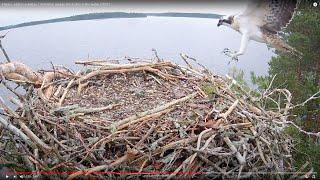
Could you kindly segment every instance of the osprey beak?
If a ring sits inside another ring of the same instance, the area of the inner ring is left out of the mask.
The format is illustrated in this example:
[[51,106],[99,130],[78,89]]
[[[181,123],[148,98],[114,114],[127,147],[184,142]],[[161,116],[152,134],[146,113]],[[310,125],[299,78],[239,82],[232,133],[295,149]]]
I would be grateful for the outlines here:
[[217,25],[219,27],[221,24],[222,26],[223,21],[221,20],[220,19]]

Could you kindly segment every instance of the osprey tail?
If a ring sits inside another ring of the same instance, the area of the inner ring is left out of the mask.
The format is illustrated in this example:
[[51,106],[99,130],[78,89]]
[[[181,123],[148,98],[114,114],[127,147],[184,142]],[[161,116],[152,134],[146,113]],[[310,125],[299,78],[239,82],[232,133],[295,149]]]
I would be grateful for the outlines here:
[[300,51],[297,50],[293,47],[287,44],[287,43],[282,40],[280,41],[283,41],[282,43],[277,46],[279,47],[275,47],[279,50],[285,53],[291,54],[292,55],[300,59],[302,59],[303,55]]
[[268,44],[280,51],[291,55],[300,59],[302,59],[303,54],[299,51],[297,50],[293,47],[287,44],[279,35],[275,34],[268,33],[266,37],[265,35],[265,40],[266,40]]

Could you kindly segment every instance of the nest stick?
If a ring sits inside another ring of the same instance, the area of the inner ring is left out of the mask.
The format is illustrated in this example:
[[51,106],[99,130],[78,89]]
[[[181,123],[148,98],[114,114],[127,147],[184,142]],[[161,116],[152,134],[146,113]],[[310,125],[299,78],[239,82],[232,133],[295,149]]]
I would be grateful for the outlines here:
[[235,109],[239,102],[239,100],[236,100],[229,108],[226,112],[220,115],[220,117],[224,118],[224,119],[228,118],[226,117],[231,114],[234,109]]
[[177,104],[188,100],[195,97],[197,94],[197,92],[176,100],[175,100],[163,105],[159,106],[155,108],[138,114],[139,115],[134,115],[119,121],[115,122],[112,126],[112,128],[118,129],[120,126],[129,122],[145,116],[151,114],[161,111],[162,111],[171,107]]
[[225,142],[231,150],[232,152],[236,154],[236,157],[241,165],[245,164],[246,162],[245,158],[243,157],[234,145],[229,138],[230,137],[225,137],[223,138]]
[[81,171],[76,172],[68,176],[67,180],[71,180],[75,178],[80,175],[84,174],[86,175],[91,174],[91,173],[100,171],[105,169],[114,167],[131,159],[138,153],[136,150],[130,150],[132,149],[128,150],[126,154],[119,158],[115,160],[115,161],[108,165],[108,164],[98,166]]
[[11,61],[7,53],[2,44],[2,39],[0,39],[0,49],[1,49],[3,53],[6,58],[7,62],[11,62]]
[[1,117],[0,118],[0,123],[11,132],[22,139],[23,141],[29,145],[34,148],[37,147],[33,143],[30,138],[19,129],[13,125],[7,120]]
[[122,125],[117,128],[117,130],[121,130],[125,128],[127,128],[127,127],[142,121],[146,121],[152,119],[157,118],[173,110],[173,108],[169,109],[166,109],[159,112],[153,113],[154,114],[147,115],[138,119],[130,121],[125,124]]

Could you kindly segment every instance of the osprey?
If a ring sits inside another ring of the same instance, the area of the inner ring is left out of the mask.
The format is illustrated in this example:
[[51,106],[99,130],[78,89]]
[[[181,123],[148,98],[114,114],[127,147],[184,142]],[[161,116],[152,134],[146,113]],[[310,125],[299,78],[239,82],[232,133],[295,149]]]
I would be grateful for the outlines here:
[[235,30],[242,34],[241,43],[239,51],[232,52],[227,48],[222,52],[229,56],[234,60],[238,60],[238,56],[243,55],[245,52],[249,41],[252,40],[259,42],[268,44],[280,51],[291,54],[296,56],[301,57],[302,54],[289,45],[282,39],[278,33],[289,24],[293,16],[298,3],[297,0],[259,0],[261,1],[250,0],[248,5],[245,11],[241,14],[233,15],[225,17],[219,20],[217,26],[224,25],[230,27]]

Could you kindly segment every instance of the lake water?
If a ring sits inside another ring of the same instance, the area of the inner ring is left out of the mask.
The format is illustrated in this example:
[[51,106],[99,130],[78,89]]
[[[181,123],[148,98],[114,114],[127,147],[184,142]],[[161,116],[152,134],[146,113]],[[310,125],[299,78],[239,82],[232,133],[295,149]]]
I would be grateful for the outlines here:
[[[94,59],[119,58],[126,56],[132,57],[149,58],[153,57],[152,48],[156,49],[160,57],[166,59],[171,60],[178,63],[182,63],[179,53],[185,53],[190,56],[195,58],[201,63],[207,66],[214,72],[221,75],[225,75],[232,66],[244,70],[248,80],[250,70],[254,72],[258,75],[263,75],[267,73],[268,67],[268,62],[274,53],[263,44],[251,41],[247,50],[246,54],[240,57],[239,62],[234,62],[228,64],[230,58],[220,52],[225,48],[229,48],[236,51],[239,48],[241,35],[233,30],[226,27],[217,27],[217,19],[184,18],[164,17],[148,17],[146,18],[106,19],[102,20],[91,20],[71,22],[63,22],[25,27],[10,30],[6,37],[2,42],[11,59],[20,61],[36,69],[51,68],[50,61],[54,64],[61,64],[76,69],[73,61],[80,60],[85,60],[89,57]],[[5,60],[4,56],[1,54],[1,63]],[[2,31],[1,34],[3,34],[8,31]]]
[[[183,52],[195,58],[200,62],[206,65],[214,72],[224,75],[230,67],[235,66],[248,72],[253,71],[259,75],[267,74],[268,62],[273,54],[271,50],[264,44],[251,41],[245,55],[241,56],[239,62],[234,62],[228,65],[229,58],[220,52],[227,47],[234,50],[238,50],[240,43],[241,35],[233,30],[226,27],[216,27],[217,19],[182,18],[162,17],[149,17],[147,18],[110,19],[102,20],[95,20],[71,22],[63,22],[51,24],[46,24],[20,28],[10,30],[8,36],[2,41],[11,59],[21,61],[37,69],[46,68],[51,67],[50,62],[57,64],[62,64],[72,68],[75,60],[90,58],[120,58],[125,56],[150,58],[153,54],[151,50],[153,47],[157,50],[160,57],[178,62],[180,62],[179,53]],[[4,60],[2,53],[0,58]]]

